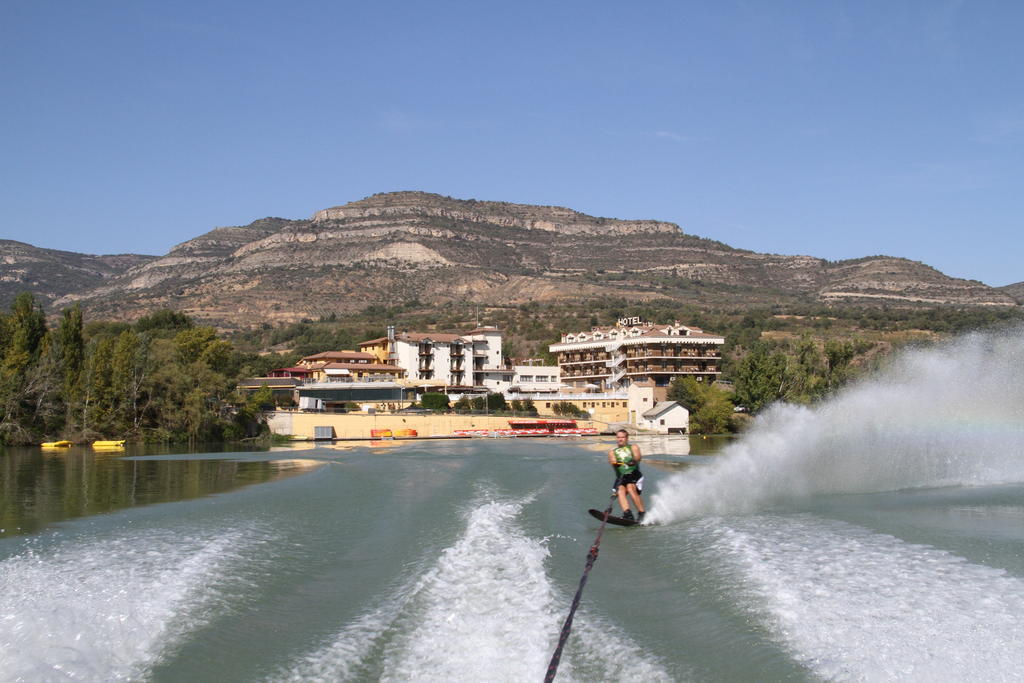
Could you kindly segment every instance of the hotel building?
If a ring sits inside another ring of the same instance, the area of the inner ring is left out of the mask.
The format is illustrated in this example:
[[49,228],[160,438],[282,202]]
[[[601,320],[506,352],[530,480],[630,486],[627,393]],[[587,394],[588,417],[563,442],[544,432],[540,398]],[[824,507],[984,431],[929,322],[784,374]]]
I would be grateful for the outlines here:
[[676,323],[658,325],[626,317],[613,327],[595,327],[587,331],[562,334],[560,343],[550,345],[549,350],[557,355],[562,384],[581,390],[620,391],[637,382],[653,382],[655,387],[667,387],[674,378],[690,376],[700,381],[712,382],[720,375],[721,348],[725,341],[721,336],[705,333],[701,329]]

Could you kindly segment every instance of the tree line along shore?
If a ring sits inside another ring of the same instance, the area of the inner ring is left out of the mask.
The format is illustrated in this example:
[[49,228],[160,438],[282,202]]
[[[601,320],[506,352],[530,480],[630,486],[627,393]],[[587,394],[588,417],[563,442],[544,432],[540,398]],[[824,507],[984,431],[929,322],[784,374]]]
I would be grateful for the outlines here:
[[671,386],[668,399],[679,401],[691,411],[691,432],[716,433],[739,430],[746,419],[776,400],[804,403],[817,402],[859,375],[876,368],[895,349],[908,344],[927,344],[957,331],[1002,325],[1023,319],[1020,312],[944,308],[920,309],[795,308],[702,310],[666,299],[638,304],[616,300],[599,300],[588,303],[487,307],[471,304],[424,305],[414,301],[395,307],[374,306],[346,316],[330,313],[294,324],[275,327],[265,325],[225,335],[176,311],[157,310],[131,323],[84,319],[83,311],[75,304],[50,321],[31,293],[21,293],[0,318],[0,443],[14,445],[60,438],[80,442],[104,439],[156,442],[209,442],[268,437],[260,410],[273,400],[267,392],[239,393],[238,380],[291,364],[308,353],[351,347],[358,339],[380,336],[388,323],[419,329],[457,329],[472,321],[500,326],[506,333],[505,357],[528,356],[552,360],[546,348],[563,330],[608,323],[630,312],[651,320],[683,319],[724,336],[722,382],[708,387],[686,379]]

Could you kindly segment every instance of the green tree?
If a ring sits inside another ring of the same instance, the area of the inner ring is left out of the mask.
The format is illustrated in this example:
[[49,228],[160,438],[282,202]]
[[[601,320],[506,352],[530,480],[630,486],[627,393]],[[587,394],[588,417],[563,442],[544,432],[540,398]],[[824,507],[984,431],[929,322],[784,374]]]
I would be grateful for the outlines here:
[[809,334],[805,334],[798,343],[793,356],[787,366],[787,390],[785,399],[792,402],[808,404],[821,396],[825,389],[824,366],[817,344]]
[[143,391],[147,368],[145,347],[139,335],[133,330],[126,330],[117,337],[111,358],[111,385],[113,396],[114,418],[113,428],[120,434],[132,435],[137,434],[141,426],[140,401]]
[[667,395],[667,400],[676,401],[692,413],[696,412],[703,405],[705,393],[705,384],[696,381],[696,379],[690,376],[676,378],[671,383]]
[[507,409],[507,404],[504,395],[500,393],[489,393],[486,398],[486,407],[491,411],[503,411]]
[[47,327],[44,313],[32,295],[26,292],[18,295],[12,304],[8,315],[0,315],[0,443],[29,443],[39,440],[41,435],[63,432],[59,352]]
[[442,393],[424,393],[421,398],[421,404],[426,409],[438,411],[449,409],[449,401],[448,396]]
[[739,404],[756,413],[769,404],[784,397],[787,389],[787,360],[784,354],[777,351],[771,352],[764,343],[758,342],[737,364],[735,375],[736,398]]
[[845,383],[849,377],[849,366],[855,354],[854,342],[834,340],[830,340],[825,343],[824,349],[827,365],[826,383],[829,389],[833,389]]
[[722,433],[730,431],[733,412],[733,405],[729,399],[726,392],[712,385],[708,385],[704,390],[700,407],[690,416],[690,425],[691,431],[707,434]]
[[589,415],[584,411],[573,403],[568,401],[561,401],[553,404],[552,409],[555,415],[571,417],[583,417]]
[[189,316],[183,313],[167,309],[162,309],[142,317],[135,322],[134,327],[138,333],[153,332],[178,332],[193,327],[194,323]]
[[32,362],[38,360],[42,344],[47,331],[45,315],[39,305],[30,293],[24,292],[15,297],[7,323],[8,348],[6,354],[8,361],[24,369]]
[[57,333],[57,346],[59,350],[62,375],[62,397],[70,412],[76,406],[80,377],[83,369],[85,358],[85,344],[83,334],[83,319],[80,305],[76,303],[72,308],[63,310],[60,324]]
[[200,359],[209,347],[217,341],[215,328],[209,327],[196,327],[182,330],[174,336],[174,342],[177,354],[177,362],[185,366]]
[[82,427],[87,435],[113,435],[115,400],[112,378],[112,362],[116,340],[110,337],[93,340],[82,377],[83,411]]

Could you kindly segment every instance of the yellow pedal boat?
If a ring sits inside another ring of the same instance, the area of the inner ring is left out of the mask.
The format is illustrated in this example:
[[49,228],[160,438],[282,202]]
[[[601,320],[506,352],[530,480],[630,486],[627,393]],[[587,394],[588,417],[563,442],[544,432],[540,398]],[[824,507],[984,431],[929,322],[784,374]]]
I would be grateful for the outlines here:
[[59,440],[61,441],[44,442],[39,445],[43,448],[67,448],[72,446],[74,444],[68,440]]
[[125,440],[97,440],[92,443],[92,448],[123,448],[125,444]]

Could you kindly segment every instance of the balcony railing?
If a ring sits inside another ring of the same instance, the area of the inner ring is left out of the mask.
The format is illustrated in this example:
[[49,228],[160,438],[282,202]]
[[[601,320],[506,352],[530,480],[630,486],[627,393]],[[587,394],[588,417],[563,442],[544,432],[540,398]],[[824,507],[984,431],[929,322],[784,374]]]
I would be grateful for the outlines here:
[[559,362],[562,364],[578,363],[604,362],[610,359],[609,354],[566,354],[568,355],[563,355]]
[[596,378],[607,377],[611,374],[609,371],[599,372],[594,372],[579,371],[570,373],[564,372],[561,374],[562,378]]
[[720,353],[716,351],[709,351],[702,353],[695,351],[672,352],[671,350],[649,350],[647,351],[631,351],[626,353],[626,358],[648,358],[652,357],[665,358],[720,358]]
[[638,366],[628,368],[625,373],[632,376],[655,374],[718,374],[718,369],[714,366],[709,366],[705,368],[701,368],[697,366],[691,366],[669,367],[661,368],[653,366]]

